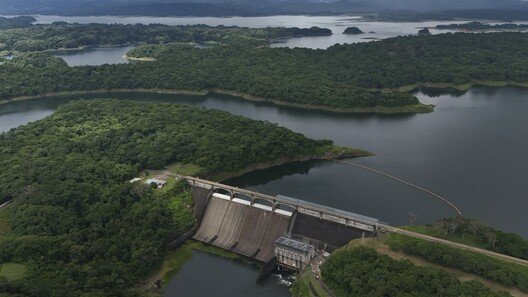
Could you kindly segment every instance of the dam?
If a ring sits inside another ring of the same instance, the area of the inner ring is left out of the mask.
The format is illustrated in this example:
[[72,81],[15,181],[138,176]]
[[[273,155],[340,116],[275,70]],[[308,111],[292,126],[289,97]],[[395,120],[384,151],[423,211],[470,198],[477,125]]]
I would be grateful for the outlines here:
[[374,236],[380,231],[380,227],[384,224],[377,219],[317,204],[281,195],[271,196],[195,178],[186,176],[182,178],[192,187],[192,191],[195,201],[195,214],[200,226],[192,238],[231,251],[252,259],[267,263],[275,259],[275,241],[284,236],[309,243],[318,249],[330,252],[356,238]]

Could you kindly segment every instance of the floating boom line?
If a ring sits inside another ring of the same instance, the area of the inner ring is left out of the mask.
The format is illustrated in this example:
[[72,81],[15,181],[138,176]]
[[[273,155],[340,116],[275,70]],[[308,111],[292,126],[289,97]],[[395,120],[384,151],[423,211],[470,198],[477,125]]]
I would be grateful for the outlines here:
[[423,192],[440,200],[449,206],[453,210],[455,211],[458,216],[462,216],[462,214],[458,207],[457,207],[451,202],[447,199],[425,188],[416,185],[406,181],[387,173],[365,166],[357,164],[352,162],[341,160],[332,159],[328,159],[328,160],[348,165],[356,167],[362,169],[384,176],[411,187]]

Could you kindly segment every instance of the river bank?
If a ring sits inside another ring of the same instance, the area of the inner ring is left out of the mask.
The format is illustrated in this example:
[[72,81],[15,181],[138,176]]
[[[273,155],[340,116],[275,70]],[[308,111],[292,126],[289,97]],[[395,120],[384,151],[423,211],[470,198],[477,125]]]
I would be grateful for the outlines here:
[[507,86],[517,87],[528,88],[528,82],[504,81],[491,81],[473,80],[469,82],[464,84],[446,83],[419,83],[403,86],[396,88],[391,88],[373,89],[373,91],[390,92],[398,91],[399,92],[411,92],[419,90],[421,88],[428,88],[433,89],[446,90],[453,89],[459,91],[467,91],[474,87],[482,86],[483,87],[509,87]]
[[324,106],[293,103],[285,101],[255,96],[245,93],[220,89],[204,90],[182,90],[160,89],[145,89],[140,88],[136,89],[108,89],[84,90],[74,91],[54,92],[37,95],[20,96],[2,99],[0,101],[0,105],[15,101],[61,96],[106,93],[140,93],[188,95],[195,95],[204,96],[214,94],[218,94],[234,96],[250,101],[259,102],[270,102],[278,105],[313,110],[320,110],[345,114],[364,113],[396,114],[403,113],[428,113],[434,111],[434,105],[419,104],[399,107],[386,107],[382,106],[366,107],[344,108],[339,108]]
[[314,154],[285,158],[263,163],[254,164],[242,169],[232,172],[225,172],[211,173],[206,175],[204,178],[220,182],[252,172],[259,170],[262,170],[295,162],[301,162],[317,160],[340,159],[375,156],[374,154],[364,150],[353,148],[333,146],[325,148],[321,148],[321,152]]

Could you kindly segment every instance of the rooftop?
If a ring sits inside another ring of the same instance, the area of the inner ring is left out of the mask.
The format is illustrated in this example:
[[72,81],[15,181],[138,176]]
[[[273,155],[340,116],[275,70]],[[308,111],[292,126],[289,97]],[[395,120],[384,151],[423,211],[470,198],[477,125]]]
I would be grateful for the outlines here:
[[285,237],[279,237],[274,243],[289,247],[294,249],[299,250],[306,252],[309,251],[314,248],[312,245]]
[[375,224],[380,222],[378,219],[358,214],[338,209],[314,203],[293,198],[286,196],[281,195],[277,195],[278,198],[284,201],[291,202],[289,203],[300,205],[298,206],[319,209],[324,211],[325,213],[338,216],[352,219],[363,223],[370,224]]

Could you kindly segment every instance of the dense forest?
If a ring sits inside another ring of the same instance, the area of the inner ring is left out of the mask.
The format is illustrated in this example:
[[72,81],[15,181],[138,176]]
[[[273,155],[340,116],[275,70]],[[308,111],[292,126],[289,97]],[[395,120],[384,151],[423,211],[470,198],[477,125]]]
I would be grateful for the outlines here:
[[[524,50],[528,45],[528,33],[454,34],[449,33],[430,36],[411,36],[391,38],[380,41],[355,44],[335,45],[325,50],[315,50],[300,48],[290,49],[286,48],[262,49],[251,50],[253,61],[244,62],[244,65],[258,66],[289,71],[300,76],[318,76],[320,80],[327,79],[333,81],[366,88],[393,88],[427,82],[432,83],[442,83],[463,84],[476,80],[528,82],[528,53]],[[215,54],[225,56],[221,50],[211,50],[204,54],[207,58],[214,59]],[[245,53],[241,51],[240,61]],[[273,72],[275,78],[280,73]]]
[[36,19],[32,17],[28,16],[19,16],[17,17],[8,18],[4,17],[0,17],[0,29],[5,29],[18,28],[29,27],[32,23],[36,21]]
[[468,30],[513,30],[528,29],[528,24],[502,23],[504,24],[487,24],[476,21],[472,21],[474,22],[464,23],[440,24],[435,27],[436,29],[447,30],[459,29]]
[[490,280],[495,281],[506,286],[516,287],[525,292],[528,292],[528,267],[503,261],[480,254],[451,247],[446,245],[409,237],[402,235],[392,234],[386,242],[391,249],[398,250],[410,255],[420,256],[433,263],[456,268],[466,272],[478,275]]
[[6,210],[10,228],[0,236],[0,263],[12,262],[26,265],[27,271],[25,279],[18,281],[8,281],[0,276],[0,291],[2,296],[136,296],[131,288],[139,279],[149,273],[163,255],[168,236],[176,232],[183,232],[195,223],[189,209],[192,200],[181,196],[181,185],[170,191],[156,190],[143,184],[126,182],[144,169],[160,168],[172,162],[192,163],[201,167],[207,172],[238,170],[251,164],[307,154],[321,154],[330,148],[331,142],[312,140],[271,123],[252,120],[223,112],[170,104],[151,104],[117,100],[82,100],[59,107],[56,113],[44,119],[0,134],[0,196],[3,201],[14,198],[14,202]]
[[447,218],[439,220],[430,225],[423,227],[417,227],[416,231],[437,237],[469,244],[518,258],[524,259],[528,260],[528,241],[517,234],[504,232],[488,226],[476,220],[463,217]]
[[[325,50],[229,46],[199,49],[177,45],[160,45],[161,48],[176,46],[174,50],[153,50],[152,45],[146,51],[143,47],[131,52],[132,57],[152,53],[158,61],[123,65],[107,65],[91,67],[19,67],[20,60],[35,59],[24,54],[3,65],[0,74],[0,98],[5,98],[63,91],[106,89],[154,89],[207,90],[222,89],[295,104],[329,107],[338,110],[358,108],[415,106],[420,102],[409,93],[395,90],[387,92],[388,89],[423,83],[435,83],[457,85],[483,81],[528,83],[528,35],[523,33],[450,34],[397,37],[375,42],[333,46]],[[429,111],[430,107],[418,106],[414,111]]]
[[139,24],[132,25],[114,24],[70,24],[62,22],[56,22],[50,25],[35,25],[23,28],[0,31],[0,50],[24,52],[63,49],[73,49],[81,47],[108,46],[115,46],[140,43],[155,44],[176,42],[185,43],[196,43],[213,42],[223,45],[231,45],[258,46],[267,45],[274,40],[303,36],[312,36],[331,35],[332,31],[328,29],[315,27],[307,28],[287,28],[279,27],[257,28],[247,28],[231,26],[219,26],[215,27],[204,25],[195,25],[173,26],[154,24],[147,25]]
[[[277,99],[292,103],[331,107],[338,109],[383,106],[388,107],[417,104],[418,100],[409,93],[386,93],[372,92],[364,88],[359,88],[343,82],[336,82],[320,71],[310,70],[313,72],[303,74],[304,68],[309,65],[301,61],[274,61],[275,51],[269,48],[245,49],[233,47],[223,47],[204,50],[178,46],[182,50],[173,55],[161,57],[155,62],[96,66],[74,67],[61,66],[53,67],[37,67],[43,64],[43,59],[52,60],[48,64],[60,64],[55,57],[40,53],[21,55],[3,64],[0,73],[0,99],[26,95],[36,95],[51,92],[104,89],[159,89],[182,90],[209,90],[220,89],[251,94],[255,96]],[[426,111],[430,108],[423,106]]]
[[323,280],[338,297],[389,296],[439,296],[448,297],[471,296],[487,297],[502,296],[510,296],[506,293],[495,293],[476,281],[461,282],[454,276],[440,269],[423,266],[415,266],[408,261],[402,260],[394,260],[385,255],[378,254],[375,250],[365,247],[357,247],[352,249],[335,251],[323,264],[321,270]]

